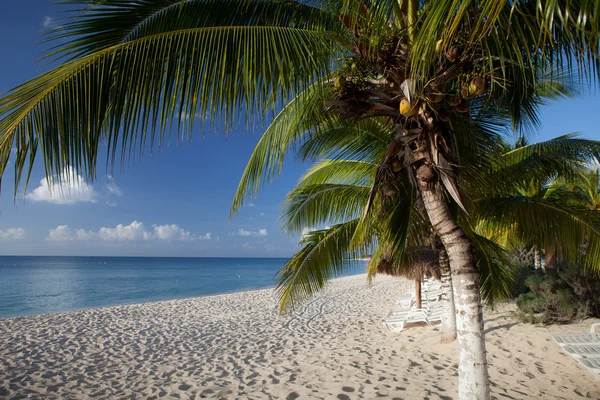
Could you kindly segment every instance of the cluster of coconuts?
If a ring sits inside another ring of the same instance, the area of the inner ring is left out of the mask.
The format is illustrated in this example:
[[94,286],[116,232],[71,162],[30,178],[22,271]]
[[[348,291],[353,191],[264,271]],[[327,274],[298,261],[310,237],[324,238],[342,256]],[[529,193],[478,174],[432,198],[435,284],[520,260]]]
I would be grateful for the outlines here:
[[[436,88],[430,89],[426,94],[427,102],[439,111],[443,113],[443,107],[434,106],[445,101],[446,104],[460,113],[465,113],[469,111],[469,105],[467,100],[475,97],[484,95],[489,89],[489,85],[487,79],[479,75],[474,75],[468,82],[460,85],[457,94],[445,94]],[[421,101],[415,100],[411,103],[408,99],[404,98],[400,101],[399,110],[400,114],[406,117],[417,115]]]
[[[465,113],[469,111],[469,105],[467,100],[475,97],[484,95],[489,89],[488,79],[480,75],[475,74],[471,76],[464,76],[459,80],[457,93],[453,94],[447,94],[435,86],[427,88],[425,96],[430,105],[438,104],[444,102],[450,107],[461,113]],[[399,109],[400,114],[406,117],[417,115],[421,101],[416,100],[411,102],[404,97],[400,102]],[[445,58],[451,63],[456,62],[460,56],[460,49],[456,46],[451,46],[444,53]],[[438,106],[434,106],[442,118],[449,117],[449,109]],[[440,39],[436,44],[436,52],[440,53],[443,49],[443,43]]]

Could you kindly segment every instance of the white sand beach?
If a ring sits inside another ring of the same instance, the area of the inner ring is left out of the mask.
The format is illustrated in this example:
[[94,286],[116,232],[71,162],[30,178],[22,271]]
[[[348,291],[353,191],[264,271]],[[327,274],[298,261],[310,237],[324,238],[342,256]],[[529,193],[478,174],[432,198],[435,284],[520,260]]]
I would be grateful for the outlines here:
[[[427,327],[414,327],[400,333],[388,333],[382,325],[383,318],[394,306],[394,298],[412,289],[412,283],[398,278],[380,277],[368,288],[365,274],[333,280],[324,291],[301,306],[293,315],[278,316],[278,305],[272,289],[215,296],[0,320],[0,398],[88,399],[155,398],[284,399],[308,398],[323,399],[457,399],[457,343],[440,345],[438,331]],[[486,311],[487,346],[493,397],[499,399],[559,399],[600,398],[600,381],[563,352],[551,339],[552,333],[585,332],[591,321],[567,326],[536,327],[517,322],[509,316],[513,305],[506,305],[494,311]]]

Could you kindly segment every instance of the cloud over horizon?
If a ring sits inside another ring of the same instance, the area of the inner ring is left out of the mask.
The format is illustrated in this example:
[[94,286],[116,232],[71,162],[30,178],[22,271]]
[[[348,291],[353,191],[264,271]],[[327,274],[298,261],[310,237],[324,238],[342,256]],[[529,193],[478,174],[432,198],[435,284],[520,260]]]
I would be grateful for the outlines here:
[[142,222],[134,221],[128,225],[119,224],[113,228],[106,227],[102,227],[96,232],[89,230],[82,229],[74,230],[67,225],[60,225],[53,229],[49,230],[45,240],[50,241],[70,241],[77,240],[88,241],[92,240],[109,241],[184,241],[211,240],[211,233],[209,232],[203,235],[189,232],[175,224],[167,225],[158,225],[154,224],[150,230],[146,230]]
[[242,228],[240,228],[237,233],[240,236],[267,236],[268,234],[267,230],[263,228],[264,229],[260,229],[257,231],[249,231]]
[[26,233],[24,228],[18,227],[20,228],[9,228],[5,230],[0,230],[0,240],[20,240],[25,238],[25,233]]

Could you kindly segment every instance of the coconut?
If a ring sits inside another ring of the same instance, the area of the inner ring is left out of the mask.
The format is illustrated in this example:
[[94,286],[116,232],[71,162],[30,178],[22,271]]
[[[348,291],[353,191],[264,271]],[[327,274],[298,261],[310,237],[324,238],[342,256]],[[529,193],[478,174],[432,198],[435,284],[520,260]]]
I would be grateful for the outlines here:
[[480,96],[484,94],[488,91],[488,84],[486,79],[480,76],[474,76],[471,80],[469,84],[469,93],[472,93],[473,96]]
[[475,93],[474,92],[472,93],[470,89],[470,85],[464,84],[460,87],[460,96],[465,99],[469,99],[473,97],[474,97]]
[[397,172],[401,170],[402,168],[402,164],[399,160],[395,159],[392,162],[392,170],[393,172]]
[[460,103],[462,99],[461,100],[460,96],[456,95],[449,98],[447,102],[448,104],[449,105],[454,107],[455,106]]
[[450,48],[449,48],[446,53],[446,58],[451,62],[455,62],[458,58],[460,54],[458,47],[454,46]]
[[430,93],[428,96],[430,103],[435,104],[440,102],[444,99],[444,95],[441,93]]
[[441,52],[442,48],[443,41],[441,39],[436,42],[436,53],[437,53]]
[[340,89],[344,87],[346,83],[346,80],[342,75],[338,76],[334,79],[334,86],[336,89]]
[[411,105],[407,98],[403,98],[400,103],[399,110],[402,115],[406,117],[409,117],[417,114],[418,110],[418,104],[416,101],[414,105]]
[[394,185],[389,182],[385,182],[382,186],[382,190],[385,196],[391,197],[394,196],[395,192],[395,190]]
[[465,99],[461,99],[461,100],[455,107],[458,112],[465,113],[469,111],[469,106],[466,100]]

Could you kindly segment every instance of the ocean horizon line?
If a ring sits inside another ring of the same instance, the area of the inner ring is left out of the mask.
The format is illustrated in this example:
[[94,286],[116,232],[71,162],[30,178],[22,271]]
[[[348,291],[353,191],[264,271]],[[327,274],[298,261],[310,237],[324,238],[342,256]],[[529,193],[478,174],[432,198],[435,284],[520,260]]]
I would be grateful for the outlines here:
[[[29,315],[36,315],[109,306],[136,304],[158,301],[199,297],[271,288],[277,284],[277,274],[289,258],[192,257],[77,256],[0,256],[0,309],[0,319]],[[365,272],[365,261],[348,261],[349,266],[339,277]]]

